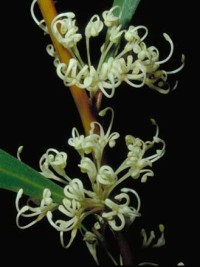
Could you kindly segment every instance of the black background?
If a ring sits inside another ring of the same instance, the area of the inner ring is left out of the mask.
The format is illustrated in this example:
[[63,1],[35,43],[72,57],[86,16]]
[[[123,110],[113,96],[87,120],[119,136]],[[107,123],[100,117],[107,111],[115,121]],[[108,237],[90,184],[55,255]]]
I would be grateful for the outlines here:
[[[134,184],[140,193],[143,200],[143,218],[137,223],[150,229],[162,222],[166,225],[167,246],[159,252],[156,259],[173,267],[178,261],[183,261],[192,266],[194,246],[192,242],[196,234],[194,225],[196,213],[193,207],[194,186],[198,173],[195,161],[195,153],[197,149],[196,129],[198,124],[197,115],[198,100],[196,94],[198,87],[198,76],[196,68],[198,54],[197,49],[198,45],[195,39],[194,20],[194,6],[186,5],[179,1],[148,1],[142,0],[132,22],[135,25],[142,24],[147,26],[149,30],[148,43],[161,49],[161,59],[167,54],[169,47],[167,42],[162,37],[162,32],[167,32],[174,42],[175,50],[173,60],[166,67],[173,69],[180,64],[181,53],[186,54],[186,65],[183,71],[177,75],[179,82],[178,89],[167,95],[162,95],[147,88],[134,89],[123,85],[116,90],[115,96],[112,100],[103,99],[103,106],[111,105],[115,110],[115,117],[114,130],[119,131],[123,135],[129,133],[149,141],[154,132],[149,120],[152,116],[158,123],[160,127],[160,134],[167,144],[167,151],[165,156],[154,165],[155,177],[148,180],[146,185],[138,185],[139,181]],[[56,75],[51,58],[47,55],[45,48],[49,40],[32,21],[29,10],[31,1],[14,1],[7,5],[8,1],[2,5],[2,12],[6,14],[6,19],[1,19],[1,62],[2,68],[0,97],[1,101],[0,110],[1,117],[0,140],[0,147],[14,155],[21,144],[25,147],[22,156],[23,161],[38,169],[38,162],[41,155],[50,147],[60,150],[68,150],[67,140],[70,136],[71,128],[76,125],[82,131],[78,114],[70,94]],[[6,260],[7,266],[14,261],[18,264],[27,264],[24,255],[28,257],[30,262],[34,264],[50,264],[54,259],[67,265],[71,263],[78,264],[80,260],[91,266],[93,262],[79,235],[67,252],[60,246],[58,233],[44,220],[28,230],[19,230],[15,224],[16,209],[14,204],[15,194],[0,189],[0,233],[1,239],[0,260]],[[66,1],[57,1],[58,11],[66,11],[71,10],[77,14],[77,22],[81,29],[91,15],[107,9],[112,5],[112,1],[84,1],[84,6],[80,6],[81,1],[74,0],[70,3]],[[120,156],[115,160],[119,162],[123,145],[123,137],[114,154]],[[78,174],[78,169],[74,170],[68,169],[68,173],[72,172],[72,176]]]

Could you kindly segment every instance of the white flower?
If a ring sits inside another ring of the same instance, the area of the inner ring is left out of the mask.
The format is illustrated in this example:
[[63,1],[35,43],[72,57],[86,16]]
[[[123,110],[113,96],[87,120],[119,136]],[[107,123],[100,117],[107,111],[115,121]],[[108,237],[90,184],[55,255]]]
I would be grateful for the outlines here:
[[[65,198],[63,200],[63,205],[58,206],[59,211],[65,215],[66,219],[65,220],[61,219],[55,221],[55,224],[53,220],[52,212],[50,211],[47,212],[47,218],[49,222],[56,230],[60,232],[60,238],[62,246],[66,248],[70,247],[76,235],[84,216],[84,212],[83,214],[80,202],[76,201],[75,199],[69,200]],[[64,232],[68,232],[71,231],[71,237],[67,244],[65,244],[64,236]]]
[[100,167],[98,174],[96,178],[99,183],[105,185],[112,185],[116,182],[117,178],[117,175],[116,177],[115,173],[111,167],[107,165],[104,165]]
[[[42,176],[43,175],[47,178],[62,182],[63,183],[67,183],[68,180],[68,182],[71,180],[67,175],[65,171],[65,169],[67,162],[67,154],[64,152],[59,152],[55,149],[48,149],[45,154],[41,157],[39,164],[40,166]],[[64,179],[60,178],[63,177]]]
[[104,21],[105,25],[110,28],[110,27],[117,26],[119,23],[119,19],[121,15],[120,13],[118,16],[115,16],[113,13],[113,11],[118,9],[120,12],[120,10],[119,6],[115,6],[113,7],[109,10],[108,11],[104,11],[102,14]]
[[[179,72],[184,66],[184,56],[182,56],[182,62],[181,66],[174,70],[170,71],[164,70],[161,66],[170,60],[174,50],[174,46],[172,41],[168,34],[164,33],[163,36],[170,45],[170,51],[168,55],[165,59],[161,60],[158,49],[154,46],[148,46],[143,42],[148,33],[147,27],[141,25],[137,26],[130,25],[128,29],[121,30],[121,26],[119,23],[121,14],[119,6],[113,6],[110,10],[102,12],[103,22],[98,15],[92,16],[85,29],[86,44],[87,60],[87,64],[83,60],[76,44],[82,39],[82,35],[78,31],[75,19],[75,14],[72,12],[61,13],[54,18],[51,24],[51,30],[57,40],[71,53],[72,57],[67,65],[59,61],[58,56],[51,46],[47,45],[47,51],[51,56],[55,57],[54,64],[56,66],[58,75],[63,81],[65,86],[69,87],[74,85],[82,89],[86,89],[92,98],[99,90],[108,98],[114,97],[115,89],[120,86],[123,81],[131,86],[136,88],[141,87],[145,84],[150,88],[165,94],[177,87],[177,81],[171,90],[171,88],[168,82],[168,76]],[[97,64],[92,64],[90,50],[90,37],[97,37],[102,32],[104,27],[107,28],[107,34],[105,42],[100,49],[101,55]],[[31,7],[31,12],[33,19],[39,27],[47,33],[49,32],[43,20],[39,21],[34,14],[34,8],[37,1],[33,0]],[[121,42],[121,46],[117,53],[114,53],[114,44],[119,44],[121,39],[126,42]]]
[[[147,167],[151,167],[153,162],[157,161],[159,159],[164,155],[165,151],[165,142],[161,139],[158,137],[159,131],[159,129],[154,120],[152,120],[152,123],[157,126],[156,127],[156,133],[152,141],[147,141],[145,142],[138,138],[136,138],[131,135],[127,135],[125,139],[128,150],[127,158],[124,161],[119,167],[116,171],[117,176],[120,172],[121,172],[128,168],[128,171],[126,175],[120,180],[126,179],[127,176],[131,176],[135,179],[139,178],[141,174],[141,182],[146,182],[148,176],[153,176],[153,171]],[[157,149],[155,153],[149,156],[145,157],[145,153],[149,150],[154,147],[155,144],[160,144],[158,143],[162,144],[162,145],[161,149]]]
[[[148,87],[165,94],[169,92],[171,88],[168,82],[168,76],[176,73],[182,69],[184,65],[184,55],[182,58],[182,65],[175,70],[169,71],[163,69],[162,65],[170,60],[174,50],[174,46],[172,41],[168,34],[164,33],[164,37],[170,45],[170,51],[168,55],[165,59],[160,59],[159,50],[154,46],[148,46],[144,41],[148,33],[147,27],[141,25],[137,26],[130,25],[128,29],[122,29],[122,25],[119,24],[121,14],[119,6],[114,6],[110,10],[102,12],[103,22],[98,15],[92,16],[85,29],[85,34],[87,61],[83,60],[76,44],[81,40],[82,36],[78,31],[75,21],[75,14],[71,12],[63,13],[56,16],[53,20],[51,26],[52,31],[56,39],[71,53],[72,57],[67,64],[60,62],[56,54],[54,64],[56,66],[58,75],[63,81],[65,86],[75,86],[88,91],[91,98],[100,90],[106,97],[110,98],[114,96],[116,88],[120,86],[123,81],[132,87],[137,88],[147,85]],[[98,37],[105,27],[107,30],[107,34],[104,42],[100,47],[101,54],[97,64],[94,64],[91,59],[90,37]],[[172,89],[176,89],[177,81]],[[47,51],[52,55],[52,51]],[[120,48],[117,44],[121,44]]]
[[[139,200],[137,208],[131,207],[129,207],[130,201],[129,195],[125,193],[121,193],[117,195],[113,198],[117,201],[115,202],[109,199],[106,199],[105,202],[106,207],[110,209],[110,211],[102,213],[102,217],[106,220],[107,220],[109,225],[114,231],[118,231],[122,230],[125,226],[126,222],[127,219],[129,221],[130,217],[133,223],[134,218],[138,217],[140,215],[139,212],[140,206],[140,202]],[[139,198],[138,194],[134,190],[134,193],[137,197],[137,201]],[[124,202],[121,205],[120,202]]]
[[109,39],[111,43],[118,43],[124,31],[122,30],[121,29],[121,25],[117,26],[113,26],[110,30],[109,35]]
[[[69,184],[65,186],[64,191],[65,196],[63,200],[63,204],[58,206],[58,211],[62,212],[62,219],[57,219],[54,223],[52,211],[47,212],[47,218],[49,222],[56,230],[60,232],[60,238],[62,246],[66,248],[69,248],[77,234],[78,230],[80,230],[82,221],[89,215],[94,213],[102,209],[102,205],[97,198],[97,201],[95,198],[96,195],[91,191],[85,189],[81,180],[76,178],[69,182]],[[65,243],[65,232],[71,232],[71,236],[66,245]]]
[[[132,43],[132,44],[143,41],[146,37],[148,33],[148,31],[147,27],[140,25],[142,26],[138,26],[136,27],[132,25],[130,26],[129,27],[127,31],[126,31],[124,36],[126,40],[129,44]],[[141,37],[139,36],[138,31],[138,30],[142,29],[145,31],[145,32],[143,36]]]
[[[100,166],[103,153],[105,146],[108,144],[111,148],[115,146],[115,140],[119,137],[119,133],[115,132],[111,133],[110,134],[113,123],[114,114],[112,109],[110,108],[106,108],[100,112],[99,115],[104,117],[108,110],[112,111],[111,112],[111,120],[108,128],[106,134],[101,124],[97,122],[92,122],[91,125],[91,129],[88,136],[79,135],[77,128],[73,128],[72,133],[72,138],[69,139],[68,143],[76,149],[81,156],[82,157],[86,154],[94,153],[94,156],[97,161],[98,166]],[[96,129],[99,129],[99,134],[96,133]]]
[[[51,193],[49,189],[44,189],[42,197],[42,199],[39,206],[36,205],[36,204],[33,206],[30,205],[30,201],[24,206],[21,209],[19,206],[19,202],[23,194],[23,189],[20,189],[17,194],[16,199],[16,203],[15,201],[17,212],[16,223],[19,228],[21,229],[25,229],[35,224],[39,221],[43,219],[46,215],[48,211],[53,210],[57,207],[57,204],[53,203],[53,201],[51,197]],[[37,217],[29,223],[25,225],[22,226],[19,221],[20,219],[20,217],[24,217],[28,218]]]
[[79,133],[77,129],[75,128],[73,128],[72,131],[72,136],[70,139],[69,137],[68,144],[75,148],[81,156],[84,155],[85,151],[83,145],[83,141],[85,140],[85,136],[83,135],[79,135]]
[[[91,75],[91,71],[95,73],[95,69],[91,66],[90,49],[90,45],[89,41],[90,37],[95,37],[99,35],[103,28],[103,23],[100,19],[98,15],[94,15],[90,20],[85,29],[86,43],[87,56],[88,64],[91,69],[90,68],[90,73]],[[88,84],[88,80],[87,77],[84,77],[84,84],[87,88],[90,85],[92,81],[92,75],[89,76],[91,77],[88,77],[90,81],[89,84]],[[92,70],[94,69],[94,71]],[[87,87],[87,83],[88,85]]]
[[74,199],[80,202],[81,201],[83,201],[85,197],[84,189],[82,181],[80,179],[74,178],[69,184],[65,186],[64,191],[65,196],[69,199]]
[[75,24],[76,22],[74,18],[75,18],[75,14],[72,12],[67,12],[58,15],[53,19],[51,28],[52,32],[59,42],[66,48],[70,49],[76,46],[76,44],[80,41],[82,37],[81,34],[77,33],[78,29],[78,28]]
[[[60,152],[55,149],[48,149],[44,155],[40,158],[40,165],[41,173],[48,179],[52,179],[58,182],[64,183],[62,203],[54,203],[49,188],[43,191],[42,199],[39,205],[31,206],[29,203],[23,207],[19,209],[19,201],[24,190],[19,190],[16,200],[17,213],[17,225],[23,229],[33,225],[46,216],[49,222],[60,234],[60,240],[63,247],[69,248],[76,236],[78,232],[85,233],[85,240],[89,250],[97,263],[98,261],[96,255],[97,235],[98,232],[98,240],[101,241],[101,235],[107,225],[113,231],[121,231],[127,226],[131,225],[140,214],[141,201],[137,192],[132,188],[120,188],[119,185],[129,178],[137,178],[141,177],[141,181],[145,182],[148,176],[152,176],[154,172],[150,169],[153,163],[163,155],[165,150],[165,142],[158,137],[159,133],[159,129],[154,120],[151,121],[156,127],[156,132],[152,141],[143,141],[128,134],[125,138],[127,149],[127,156],[116,169],[103,161],[103,155],[106,147],[114,148],[116,141],[119,137],[119,133],[112,131],[114,116],[114,111],[108,107],[99,112],[99,116],[105,116],[109,111],[111,116],[110,121],[106,129],[97,121],[92,122],[88,136],[80,135],[77,129],[73,128],[71,137],[68,142],[78,153],[80,157],[80,161],[78,165],[82,174],[85,173],[84,177],[74,178],[70,178],[65,171],[68,155],[64,152]],[[164,228],[161,224],[159,227],[161,235],[152,247],[158,247],[164,245]],[[89,216],[92,216],[95,223],[93,228],[94,234],[88,230],[83,224]],[[32,221],[23,227],[19,222],[20,216],[27,217],[37,217]],[[145,236],[146,232],[143,229],[144,245],[150,245],[153,238],[153,231],[149,239]],[[161,148],[157,149],[154,153],[146,155],[154,146],[161,144]],[[20,158],[20,152],[21,148],[18,149],[18,158]],[[115,261],[111,254],[109,256],[114,263]],[[66,242],[65,235],[69,236]],[[117,186],[121,192],[117,192]],[[88,177],[89,183],[86,180]]]
[[90,179],[92,185],[94,183],[97,176],[97,170],[95,164],[91,159],[87,157],[83,157],[81,160],[80,164],[78,165],[80,168],[82,173],[87,173],[89,179]]
[[98,36],[101,31],[102,31],[103,27],[103,23],[100,19],[98,15],[94,15],[90,20],[85,29],[85,34],[87,38],[94,37]]

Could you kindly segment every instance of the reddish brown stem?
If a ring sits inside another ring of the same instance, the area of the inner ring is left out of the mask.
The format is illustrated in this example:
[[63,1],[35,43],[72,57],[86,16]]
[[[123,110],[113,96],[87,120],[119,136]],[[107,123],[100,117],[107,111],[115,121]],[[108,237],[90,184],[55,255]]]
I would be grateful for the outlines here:
[[123,265],[128,266],[135,266],[135,262],[132,251],[131,250],[130,246],[125,235],[122,231],[118,231],[120,232],[115,232],[115,235],[118,241],[118,245],[120,250],[120,253],[122,257],[123,263]]

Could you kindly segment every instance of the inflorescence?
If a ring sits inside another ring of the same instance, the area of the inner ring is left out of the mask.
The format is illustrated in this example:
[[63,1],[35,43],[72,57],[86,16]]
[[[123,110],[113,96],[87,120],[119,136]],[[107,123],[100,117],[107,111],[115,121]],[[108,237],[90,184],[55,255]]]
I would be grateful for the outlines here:
[[[68,64],[61,62],[52,44],[47,45],[47,52],[55,58],[54,63],[58,75],[67,87],[74,86],[87,90],[92,98],[99,90],[106,96],[110,98],[114,96],[115,90],[118,87],[124,82],[132,87],[139,88],[145,85],[161,93],[165,94],[177,87],[177,81],[172,89],[167,81],[169,75],[179,72],[184,67],[184,56],[182,56],[182,64],[176,69],[172,71],[167,71],[162,69],[162,65],[171,59],[174,50],[174,46],[172,41],[168,34],[164,33],[163,36],[170,46],[170,51],[168,55],[165,59],[160,59],[159,50],[154,46],[148,46],[144,41],[148,34],[148,29],[144,26],[131,26],[127,29],[123,29],[120,20],[121,13],[119,7],[115,6],[109,10],[102,13],[102,19],[97,15],[92,16],[85,28],[84,34],[81,34],[76,23],[75,14],[72,12],[61,13],[54,18],[51,24],[51,31],[56,39],[71,55]],[[98,63],[92,61],[91,49],[90,46],[92,38],[100,36],[106,29],[106,33],[105,41],[100,48],[100,55]],[[37,1],[34,0],[31,9],[32,16],[37,25],[47,33],[49,32],[43,20],[39,21],[34,14],[34,6]],[[85,41],[87,60],[83,59],[77,45],[85,36]]]
[[[109,107],[99,112],[99,116],[105,116],[109,111],[111,115],[110,123],[106,130],[97,120],[90,124],[90,130],[87,136],[79,133],[78,128],[73,128],[68,143],[80,155],[80,161],[78,165],[80,172],[80,177],[71,177],[67,172],[68,156],[66,152],[60,152],[52,148],[48,149],[39,162],[40,172],[45,178],[53,180],[63,186],[63,196],[62,203],[56,203],[49,188],[44,189],[39,203],[31,200],[21,207],[20,203],[23,193],[23,187],[19,190],[16,199],[17,216],[16,221],[19,228],[25,229],[46,218],[52,227],[60,233],[60,240],[63,247],[67,248],[71,245],[79,230],[82,235],[87,247],[97,264],[99,264],[97,256],[97,245],[103,241],[105,227],[109,227],[112,232],[118,232],[129,226],[140,216],[141,201],[137,192],[131,186],[126,186],[125,181],[137,179],[144,183],[154,175],[152,168],[153,163],[162,157],[165,152],[165,142],[159,136],[159,129],[154,119],[150,120],[157,130],[151,141],[144,141],[131,135],[125,135],[126,157],[117,168],[104,161],[104,154],[106,149],[115,147],[116,141],[121,135],[117,132],[112,132],[114,113],[113,109]],[[125,30],[120,23],[121,10],[117,5],[102,13],[102,18],[94,14],[86,26],[84,34],[80,33],[76,23],[75,14],[71,12],[61,13],[54,18],[48,30],[44,20],[38,20],[35,15],[34,10],[37,1],[33,0],[31,7],[31,14],[37,25],[48,35],[50,31],[58,42],[70,53],[71,57],[67,63],[61,62],[53,45],[49,44],[47,48],[48,54],[54,57],[54,63],[58,75],[67,87],[76,86],[81,89],[86,89],[91,98],[100,92],[108,98],[114,97],[115,89],[124,82],[132,87],[139,88],[145,85],[159,92],[164,94],[176,88],[177,81],[172,89],[168,82],[168,76],[178,72],[184,67],[184,56],[182,56],[182,65],[173,71],[167,71],[161,68],[172,57],[174,46],[172,41],[168,34],[164,33],[163,36],[170,46],[169,55],[164,59],[160,59],[159,50],[154,46],[148,46],[144,41],[148,34],[148,29],[144,26],[130,26]],[[159,247],[165,245],[164,230],[164,225],[159,224],[160,238],[156,238],[153,230],[148,237],[145,229],[141,229],[142,247]],[[99,36],[106,31],[105,42],[101,45],[98,63],[93,62],[91,51],[91,39]],[[82,58],[77,44],[85,37],[86,59]],[[26,224],[22,223],[22,217],[29,219]],[[19,161],[22,148],[20,147],[17,154]],[[108,252],[112,261],[117,264],[112,255]],[[149,264],[144,262],[138,265]]]
[[[76,128],[72,128],[72,137],[68,139],[68,144],[78,152],[80,159],[78,166],[80,170],[80,177],[72,178],[66,172],[68,155],[64,152],[60,152],[54,149],[48,149],[39,162],[42,175],[48,179],[51,179],[63,185],[64,198],[61,204],[55,203],[48,188],[44,189],[42,199],[40,204],[31,206],[30,200],[25,206],[20,207],[19,203],[23,193],[23,189],[19,190],[16,200],[17,213],[17,225],[23,229],[30,227],[45,217],[56,230],[60,232],[60,238],[62,246],[68,248],[72,243],[79,229],[89,249],[97,263],[95,247],[106,225],[113,231],[121,231],[125,227],[132,224],[136,218],[140,216],[140,211],[141,203],[139,195],[133,188],[123,187],[124,182],[128,179],[139,179],[142,183],[146,182],[148,177],[152,177],[154,174],[151,168],[153,163],[162,157],[165,152],[165,143],[159,136],[159,130],[154,120],[151,121],[156,128],[155,134],[151,141],[144,141],[131,135],[126,135],[125,140],[127,152],[127,156],[116,169],[106,163],[102,163],[104,151],[108,147],[112,148],[115,147],[116,141],[120,136],[118,132],[111,132],[114,116],[114,111],[110,108],[106,108],[99,113],[100,116],[105,116],[109,110],[111,117],[110,123],[106,131],[100,123],[96,121],[91,123],[91,127],[89,135],[80,135]],[[87,229],[85,224],[87,217],[92,217],[93,223],[92,229]],[[20,220],[21,217],[35,218],[26,225],[21,225]],[[145,233],[143,229],[144,244],[151,243],[146,241]],[[86,174],[88,182],[84,183]],[[67,232],[70,237],[66,240]],[[95,131],[98,127],[98,133]]]

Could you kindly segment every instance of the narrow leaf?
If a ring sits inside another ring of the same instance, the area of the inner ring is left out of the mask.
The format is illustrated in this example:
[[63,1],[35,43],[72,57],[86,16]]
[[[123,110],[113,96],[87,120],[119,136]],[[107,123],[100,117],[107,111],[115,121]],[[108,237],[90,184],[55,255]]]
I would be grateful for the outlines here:
[[121,14],[120,23],[122,26],[122,28],[126,28],[129,24],[139,4],[140,0],[114,0],[113,5],[114,6],[120,6],[121,10]]
[[43,191],[46,187],[51,191],[53,200],[57,203],[61,203],[63,198],[63,188],[43,176],[38,172],[32,168],[20,161],[16,158],[1,149],[0,150],[0,188],[6,189],[12,191],[17,192],[21,187],[26,195],[34,198],[40,200],[42,197]]

